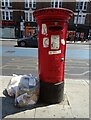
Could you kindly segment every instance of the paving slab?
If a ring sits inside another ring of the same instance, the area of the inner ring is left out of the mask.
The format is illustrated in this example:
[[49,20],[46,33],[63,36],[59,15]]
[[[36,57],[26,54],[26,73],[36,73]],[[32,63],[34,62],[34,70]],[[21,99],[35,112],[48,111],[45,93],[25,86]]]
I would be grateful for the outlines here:
[[70,80],[70,83],[67,79],[66,82],[65,86],[66,88],[66,92],[68,99],[70,105],[74,116],[76,118],[85,118],[87,116],[89,119],[89,86],[86,81],[82,80],[81,81],[77,80]]
[[62,102],[59,104],[48,105],[47,107],[40,108],[36,108],[36,111],[35,118],[42,118],[40,117],[45,118],[73,118],[73,113],[72,115],[71,109],[67,102],[67,98],[65,97],[63,102]]

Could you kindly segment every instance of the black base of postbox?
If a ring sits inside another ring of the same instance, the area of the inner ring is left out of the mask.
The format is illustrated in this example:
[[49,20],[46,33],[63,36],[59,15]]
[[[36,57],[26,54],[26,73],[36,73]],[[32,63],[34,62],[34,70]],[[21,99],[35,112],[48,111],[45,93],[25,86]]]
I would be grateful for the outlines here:
[[63,100],[64,92],[64,82],[59,83],[55,84],[51,83],[46,83],[42,81],[40,81],[40,100],[46,103],[51,104],[59,103]]

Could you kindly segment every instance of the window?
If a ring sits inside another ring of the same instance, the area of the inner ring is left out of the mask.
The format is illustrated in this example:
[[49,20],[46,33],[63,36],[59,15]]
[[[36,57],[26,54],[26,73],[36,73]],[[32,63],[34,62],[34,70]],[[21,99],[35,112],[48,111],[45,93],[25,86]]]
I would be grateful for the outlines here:
[[29,5],[30,8],[32,8],[32,0],[30,0]]
[[8,7],[8,0],[5,0],[5,7]]
[[62,8],[62,1],[60,1],[59,4],[59,8]]
[[3,10],[2,13],[2,20],[5,20],[5,14]]
[[51,7],[55,8],[59,8],[62,7],[62,0],[51,0]]
[[83,6],[83,2],[80,2],[80,10],[82,10]]
[[88,2],[84,2],[84,5],[83,10],[86,11],[87,10],[87,6]]
[[51,7],[54,7],[54,0],[52,0],[51,3]]
[[36,7],[36,0],[25,0],[25,8],[31,8],[35,9]]
[[81,17],[83,16],[79,15],[78,18],[78,24],[81,24]]
[[10,12],[10,20],[14,19],[13,18],[13,12]]
[[28,12],[25,12],[25,21],[29,21],[28,14]]
[[2,11],[2,20],[12,20],[13,18],[13,11]]
[[84,24],[85,22],[86,14],[85,13],[81,13],[78,15],[79,14],[75,14],[74,19],[74,24]]
[[33,16],[33,10],[32,12],[28,11],[25,11],[25,21],[35,21],[34,17]]
[[32,17],[32,13],[30,13],[30,21],[33,21]]
[[12,7],[12,0],[9,1],[9,6]]
[[79,10],[86,11],[87,10],[87,6],[88,2],[86,1],[82,1],[84,2],[77,2],[76,5],[76,11],[81,11]]
[[12,3],[11,0],[2,0],[2,7],[12,7]]
[[80,9],[79,8],[78,5],[79,7],[79,2],[76,2],[76,10]]
[[82,20],[82,24],[86,23],[85,22],[86,15],[83,15]]
[[2,0],[2,7],[6,6],[5,5],[4,0]]
[[76,5],[76,11],[81,10],[81,9],[83,2],[77,2]]
[[25,0],[25,8],[29,8],[29,0]]
[[6,20],[9,20],[9,12],[6,12]]
[[33,0],[33,8],[36,8],[36,0]]
[[55,1],[55,6],[57,9],[58,5],[58,1]]

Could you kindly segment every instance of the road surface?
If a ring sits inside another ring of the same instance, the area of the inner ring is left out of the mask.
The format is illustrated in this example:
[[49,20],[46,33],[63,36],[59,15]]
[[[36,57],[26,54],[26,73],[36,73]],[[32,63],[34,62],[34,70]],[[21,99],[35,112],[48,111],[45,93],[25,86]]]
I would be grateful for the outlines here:
[[[38,76],[38,49],[36,48],[27,48],[15,47],[16,43],[15,41],[4,41],[0,47],[0,57],[2,57],[2,62],[0,68],[0,69],[2,72],[1,74],[6,76],[8,75],[12,76],[13,73],[18,74],[27,74],[31,73]],[[91,71],[89,71],[89,61],[91,58],[91,56],[89,56],[89,53],[91,50],[89,46],[90,45],[74,44],[67,44],[66,53],[65,71],[65,78],[76,79],[89,79],[89,75]]]

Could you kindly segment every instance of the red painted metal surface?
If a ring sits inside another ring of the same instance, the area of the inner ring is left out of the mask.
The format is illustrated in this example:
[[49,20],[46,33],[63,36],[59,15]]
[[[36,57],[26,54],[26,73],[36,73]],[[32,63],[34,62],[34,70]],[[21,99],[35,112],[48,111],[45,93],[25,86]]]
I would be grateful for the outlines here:
[[52,83],[59,83],[64,81],[64,74],[65,60],[66,42],[66,37],[68,25],[68,20],[73,16],[73,12],[70,10],[62,8],[45,8],[47,9],[42,9],[38,10],[33,13],[36,20],[38,24],[38,58],[38,64],[39,76],[40,80],[45,82]]

